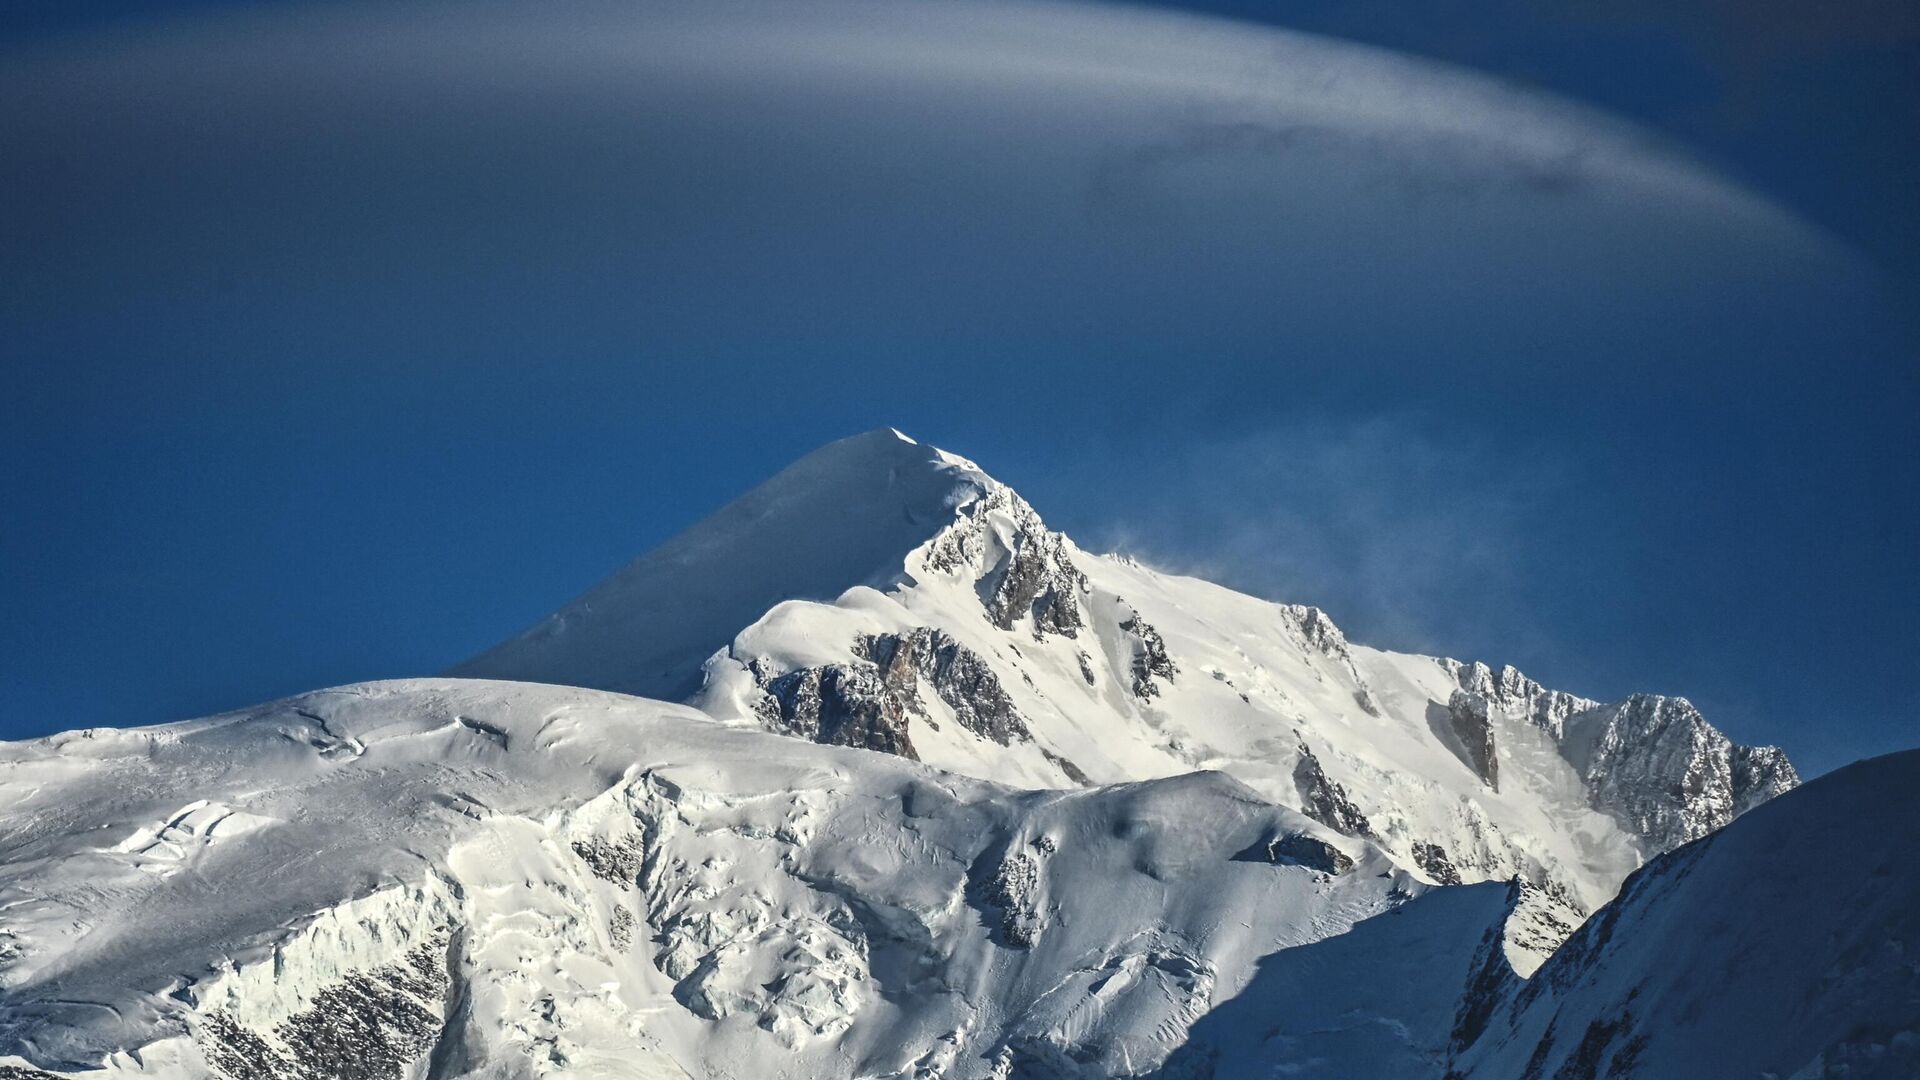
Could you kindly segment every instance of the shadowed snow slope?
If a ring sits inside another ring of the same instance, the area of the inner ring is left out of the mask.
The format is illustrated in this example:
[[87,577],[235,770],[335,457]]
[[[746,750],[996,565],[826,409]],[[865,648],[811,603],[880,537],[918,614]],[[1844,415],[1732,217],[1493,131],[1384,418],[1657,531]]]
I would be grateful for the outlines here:
[[1920,785],[1920,751],[1908,751],[1843,767],[1745,816],[1724,830],[1659,858],[1630,878],[1618,899],[1595,915],[1529,982],[1510,978],[1496,990],[1485,1020],[1463,1034],[1459,1071],[1473,1077],[1787,1077],[1908,1078],[1920,1075],[1920,826],[1912,801]]
[[[454,674],[581,685],[685,700],[720,719],[915,758],[950,771],[1025,787],[1068,787],[1218,770],[1348,836],[1377,842],[1400,866],[1434,883],[1526,879],[1540,927],[1575,924],[1646,857],[1705,834],[1798,780],[1779,751],[1735,746],[1683,699],[1643,695],[1610,706],[1540,686],[1513,669],[1384,652],[1351,644],[1323,611],[1262,600],[1078,548],[1014,492],[966,461],[883,428],[818,450],[517,638],[459,667]],[[1512,949],[1514,963],[1529,971],[1558,938]]]

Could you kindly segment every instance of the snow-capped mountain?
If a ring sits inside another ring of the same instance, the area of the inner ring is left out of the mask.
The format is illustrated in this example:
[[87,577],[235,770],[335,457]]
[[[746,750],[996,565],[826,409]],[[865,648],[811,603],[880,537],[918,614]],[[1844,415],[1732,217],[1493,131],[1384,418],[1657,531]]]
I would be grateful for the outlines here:
[[1084,551],[975,465],[887,430],[849,439],[811,455],[530,630],[441,678],[351,685],[198,721],[0,744],[0,1080],[84,1077],[429,1079],[550,1077],[920,1080],[1305,1077],[1908,1076],[1920,1039],[1912,790],[1920,753],[1860,764],[1803,788],[1778,750],[1734,745],[1683,699],[1641,695],[1608,705],[1540,686],[1512,669],[1385,652],[1350,643],[1327,616]]
[[1573,922],[1607,898],[1642,859],[1704,835],[1798,780],[1779,750],[1735,746],[1683,699],[1640,695],[1610,706],[1542,687],[1513,669],[1386,652],[1350,643],[1324,611],[1262,600],[1083,549],[1049,527],[1024,499],[968,461],[884,428],[818,450],[521,635],[454,670],[455,675],[579,685],[689,702],[715,717],[827,742],[900,754],[955,773],[1021,786],[1063,788],[1218,770],[1346,835],[1379,843],[1399,865],[1436,884],[1523,878],[1570,908]]

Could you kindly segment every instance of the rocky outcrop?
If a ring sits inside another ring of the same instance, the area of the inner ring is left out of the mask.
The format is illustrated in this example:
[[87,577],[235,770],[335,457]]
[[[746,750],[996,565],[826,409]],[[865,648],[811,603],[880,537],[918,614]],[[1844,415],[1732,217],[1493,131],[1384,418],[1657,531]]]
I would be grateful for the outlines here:
[[819,743],[857,747],[919,760],[908,733],[908,704],[896,688],[888,684],[877,667],[864,663],[827,665],[797,670],[763,681],[762,719],[772,728]]
[[1293,771],[1293,779],[1298,789],[1303,812],[1318,822],[1346,835],[1370,838],[1375,835],[1369,819],[1351,800],[1342,786],[1327,777],[1318,758],[1302,738],[1299,744],[1299,758]]
[[622,906],[613,908],[610,918],[608,929],[609,942],[616,952],[625,953],[631,948],[637,920],[632,911],[627,907]]
[[1029,619],[1036,638],[1052,633],[1073,639],[1086,624],[1079,597],[1089,589],[1085,575],[1073,564],[1065,536],[1048,529],[1035,510],[1008,487],[994,484],[958,511],[957,520],[930,543],[923,564],[937,573],[976,573],[980,594],[990,620],[1001,629],[1010,630],[1023,619]]
[[599,836],[573,840],[569,846],[585,862],[596,877],[620,886],[632,886],[641,872],[644,853],[642,836],[632,835],[615,839]]
[[1370,715],[1380,716],[1379,705],[1353,659],[1349,643],[1344,634],[1323,610],[1309,605],[1287,604],[1281,606],[1283,620],[1306,653],[1319,655],[1335,662],[1341,671],[1354,685],[1353,699]]
[[1087,587],[1084,578],[1067,557],[1062,536],[1048,532],[1035,536],[1023,534],[1018,546],[1010,552],[988,604],[988,615],[999,628],[1011,630],[1021,618],[1030,617],[1036,638],[1052,632],[1072,639],[1085,624],[1077,596]]
[[1416,864],[1428,877],[1438,884],[1447,885],[1461,884],[1462,879],[1458,869],[1449,858],[1445,848],[1440,844],[1419,842],[1412,845],[1411,853]]
[[[1485,933],[1472,961],[1469,976],[1460,998],[1449,1034],[1449,1054],[1456,1054],[1474,1044],[1485,1031],[1494,1014],[1508,999],[1519,983],[1504,956],[1504,928],[1497,924]],[[1517,898],[1509,893],[1509,911]],[[1446,1080],[1455,1080],[1457,1074],[1449,1073]]]
[[1450,673],[1462,690],[1479,695],[1507,715],[1527,720],[1557,738],[1562,736],[1567,719],[1599,706],[1598,702],[1562,691],[1546,688],[1509,664],[1496,670],[1481,662],[1465,663],[1450,659],[1440,659],[1439,664]]
[[1449,732],[1457,742],[1467,764],[1491,790],[1498,792],[1498,763],[1495,737],[1488,700],[1482,694],[1457,689],[1452,695],[1447,706]]
[[1712,726],[1686,698],[1643,695],[1582,714],[1569,722],[1563,748],[1585,780],[1595,806],[1608,813],[1644,842],[1649,854],[1663,853],[1722,828],[1741,812],[1797,785],[1799,779],[1779,749],[1738,747]]
[[1296,865],[1330,874],[1341,874],[1353,869],[1353,859],[1330,843],[1304,833],[1289,832],[1277,835],[1244,850],[1233,857],[1237,861],[1263,862],[1278,865]]
[[1143,619],[1136,610],[1126,606],[1129,616],[1119,624],[1119,629],[1131,637],[1132,655],[1130,664],[1131,688],[1136,697],[1148,700],[1161,692],[1158,680],[1173,681],[1178,669],[1168,653],[1163,639],[1157,630]]
[[[1607,813],[1641,841],[1648,855],[1664,852],[1721,828],[1739,814],[1798,785],[1800,779],[1783,752],[1775,747],[1745,747],[1733,743],[1683,698],[1638,694],[1610,706],[1542,686],[1509,665],[1495,670],[1485,664],[1440,660],[1460,687],[1447,704],[1450,727],[1474,766],[1479,750],[1480,705],[1531,723],[1555,739],[1563,755],[1583,778],[1595,808]],[[1490,728],[1485,761],[1494,767]],[[1497,791],[1493,774],[1475,769]]]
[[910,717],[928,715],[920,690],[924,682],[952,711],[956,722],[969,731],[1004,746],[1031,740],[1028,726],[987,661],[940,629],[923,627],[904,633],[862,636],[854,645],[854,662],[819,666],[777,674],[765,660],[756,659],[747,666],[766,694],[759,704],[760,717],[770,728],[821,743],[853,746],[919,760],[909,733]]
[[1351,664],[1350,646],[1342,631],[1323,610],[1310,605],[1287,604],[1280,606],[1286,621],[1303,644],[1321,655]]
[[1562,887],[1549,879],[1544,886],[1516,877],[1511,884],[1508,916],[1503,926],[1506,961],[1522,977],[1531,976],[1583,922],[1587,913]]
[[1041,752],[1047,761],[1062,772],[1071,782],[1083,786],[1092,786],[1092,780],[1075,762],[1051,750],[1042,747]]
[[1784,751],[1778,747],[1733,745],[1730,757],[1733,813],[1736,817],[1757,805],[1797,787],[1801,780]]
[[1081,676],[1086,685],[1090,687],[1097,685],[1097,680],[1091,656],[1083,650],[1078,653],[1076,658]]
[[390,965],[347,976],[317,993],[308,1008],[276,1024],[269,1038],[253,1031],[229,1014],[215,1009],[206,1016],[197,1035],[201,1051],[218,1075],[232,1080],[397,1080],[413,1074],[414,1065],[432,1048],[444,1024],[445,1002],[450,985],[446,962],[450,931],[442,927]]
[[998,943],[1021,949],[1030,949],[1036,944],[1046,925],[1046,913],[1042,898],[1042,881],[1047,857],[1058,849],[1051,838],[1042,836],[1021,848],[1008,853],[981,888],[985,902],[1000,913],[995,937]]
[[1449,1054],[1459,1054],[1473,1045],[1486,1031],[1496,1012],[1504,1007],[1527,986],[1525,982],[1579,926],[1582,918],[1556,891],[1516,878],[1509,885],[1506,917],[1488,931],[1478,948],[1450,1030]]
[[923,680],[953,712],[957,722],[966,729],[1004,746],[1030,739],[1028,726],[987,661],[938,628],[922,627],[905,634],[864,636],[856,646],[856,654],[874,663],[881,673],[883,682],[914,709],[922,712],[915,680]]

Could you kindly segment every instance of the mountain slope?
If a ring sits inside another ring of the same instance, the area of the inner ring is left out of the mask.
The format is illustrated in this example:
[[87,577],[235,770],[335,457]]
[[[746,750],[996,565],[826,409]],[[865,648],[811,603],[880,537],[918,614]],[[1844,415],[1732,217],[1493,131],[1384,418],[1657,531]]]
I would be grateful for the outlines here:
[[1001,1078],[1348,1076],[1456,1077],[1908,1076],[1920,1057],[1920,881],[1910,857],[1920,833],[1908,796],[1920,779],[1920,751],[1844,768],[1650,864],[1528,980],[1510,961],[1529,886],[1426,886],[1371,844],[1344,837],[1216,772],[1072,791],[1024,791],[957,777],[896,757],[725,727],[682,707],[578,689],[478,681],[428,680],[341,687],[203,721],[0,745],[0,1077],[35,1080],[75,1075],[180,1078],[620,1077]]
[[456,677],[500,677],[504,671],[521,681],[592,687],[663,699],[685,698],[702,682],[701,664],[736,633],[781,601],[798,598],[830,600],[855,585],[889,586],[902,571],[901,557],[952,523],[954,496],[982,478],[970,466],[883,429],[832,444],[800,460],[521,634],[450,671]]
[[[1180,1045],[1192,1023],[1246,984],[1258,956],[1337,935],[1428,890],[1370,845],[1340,837],[1216,772],[1075,792],[1020,791],[950,776],[899,758],[725,728],[680,707],[564,687],[440,680],[346,686],[207,720],[138,730],[77,732],[0,749],[0,1067],[168,1077],[858,1077],[1113,1076],[1148,1071]],[[1487,896],[1481,926],[1501,913]]]
[[1779,751],[1735,746],[1682,699],[1640,696],[1613,707],[1542,687],[1512,669],[1386,652],[1351,644],[1323,611],[1265,601],[1079,548],[1015,493],[969,462],[884,429],[824,447],[530,631],[456,669],[456,674],[574,684],[674,696],[723,720],[916,758],[957,773],[1021,786],[1070,787],[1217,769],[1345,834],[1379,843],[1401,865],[1433,882],[1526,879],[1567,923],[1604,901],[1643,858],[1703,835],[1798,780]]
[[1618,899],[1599,912],[1528,982],[1509,978],[1487,993],[1478,1019],[1462,1031],[1455,1066],[1461,1075],[1480,1077],[1794,1077],[1903,1078],[1920,1075],[1920,833],[1912,795],[1920,786],[1920,750],[1848,765],[1756,810],[1725,829],[1656,860],[1630,878]]

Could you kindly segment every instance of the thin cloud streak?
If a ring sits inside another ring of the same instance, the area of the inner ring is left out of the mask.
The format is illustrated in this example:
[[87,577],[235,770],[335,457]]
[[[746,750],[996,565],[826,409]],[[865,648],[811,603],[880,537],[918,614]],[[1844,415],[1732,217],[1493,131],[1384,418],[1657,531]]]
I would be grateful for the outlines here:
[[[1534,454],[1520,460],[1503,453],[1497,437],[1442,433],[1435,421],[1410,412],[1370,416],[1350,421],[1308,421],[1225,440],[1196,442],[1157,462],[1138,485],[1157,496],[1127,523],[1105,522],[1091,530],[1090,546],[1121,551],[1159,568],[1227,583],[1272,599],[1321,605],[1359,641],[1386,647],[1453,656],[1487,639],[1524,640],[1533,656],[1557,652],[1554,628],[1537,617],[1528,596],[1528,576],[1516,572],[1541,542],[1541,523],[1575,500],[1580,470],[1570,461]],[[1462,634],[1463,621],[1497,625],[1495,634]]]

